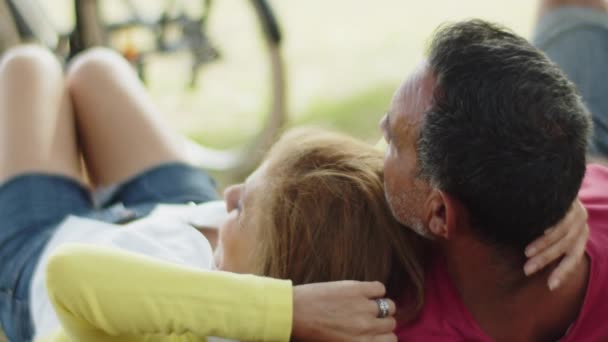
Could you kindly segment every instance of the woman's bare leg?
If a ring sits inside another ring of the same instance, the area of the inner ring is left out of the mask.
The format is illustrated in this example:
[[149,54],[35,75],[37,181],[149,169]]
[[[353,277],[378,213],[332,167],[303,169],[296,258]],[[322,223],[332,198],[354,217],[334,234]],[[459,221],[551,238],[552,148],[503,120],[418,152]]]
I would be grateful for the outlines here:
[[82,182],[80,165],[73,114],[60,63],[51,53],[42,48],[34,46],[20,46],[7,51],[0,62],[0,183],[19,174],[30,172],[40,172],[63,175]]
[[91,181],[97,186],[107,185],[123,181],[149,168],[166,162],[186,160],[182,147],[182,141],[163,119],[150,100],[143,86],[130,66],[122,57],[108,49],[98,48],[84,53],[75,59],[68,71],[68,85],[76,113],[80,140]]

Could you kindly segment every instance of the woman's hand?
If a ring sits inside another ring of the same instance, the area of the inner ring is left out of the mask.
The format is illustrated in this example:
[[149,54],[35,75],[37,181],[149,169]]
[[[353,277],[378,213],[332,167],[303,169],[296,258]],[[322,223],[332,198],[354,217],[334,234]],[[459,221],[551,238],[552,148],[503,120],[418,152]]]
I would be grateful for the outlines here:
[[526,275],[530,276],[550,263],[562,257],[564,257],[548,278],[548,285],[550,290],[554,290],[562,284],[570,273],[575,269],[584,256],[586,244],[589,236],[589,228],[587,224],[588,213],[580,201],[576,200],[563,220],[559,222],[556,226],[546,230],[545,234],[526,247],[525,254],[529,259],[524,266],[524,271]]
[[338,282],[320,283],[294,286],[293,323],[292,337],[298,341],[351,341],[396,342],[397,338],[393,331],[396,327],[394,302],[387,299],[389,306],[389,316],[384,318],[377,318],[379,311],[378,305],[375,301],[376,298],[382,298],[385,294],[385,286],[378,282],[339,281]]

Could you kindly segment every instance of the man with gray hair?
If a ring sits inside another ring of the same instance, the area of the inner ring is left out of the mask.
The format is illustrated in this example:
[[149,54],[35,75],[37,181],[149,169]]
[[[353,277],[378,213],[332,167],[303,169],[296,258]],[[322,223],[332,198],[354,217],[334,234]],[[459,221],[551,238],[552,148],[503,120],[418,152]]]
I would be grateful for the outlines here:
[[[479,20],[471,20],[442,27],[433,37],[428,56],[395,93],[390,110],[381,123],[388,145],[385,163],[385,184],[387,196],[396,219],[434,241],[435,253],[427,266],[425,304],[419,317],[413,322],[402,322],[396,332],[400,339],[422,341],[608,341],[608,293],[604,290],[608,285],[608,168],[587,163],[587,151],[600,152],[608,141],[602,135],[605,112],[593,102],[597,89],[586,93],[586,82],[604,82],[606,78],[594,79],[608,70],[605,64],[608,49],[590,48],[596,54],[587,56],[582,48],[571,53],[586,57],[565,64],[575,66],[574,75],[582,74],[581,98],[572,82],[546,55],[525,40],[503,27]],[[524,266],[526,254],[535,253],[525,247],[562,218],[577,196],[588,210],[590,234],[585,257],[568,279],[562,275],[551,276],[548,289],[544,286],[552,267],[528,278],[541,265],[532,263]],[[590,44],[594,36],[603,36],[604,48],[608,43],[608,15],[593,8],[568,9],[557,6],[557,1],[544,1],[538,40],[558,57],[563,49],[572,49],[568,35]],[[597,130],[590,147],[591,119],[583,101],[591,106]],[[560,28],[566,17],[580,24]],[[601,17],[602,25],[588,18]],[[603,52],[604,58],[590,62]],[[551,16],[566,16],[556,21]],[[580,1],[588,6],[593,1]]]

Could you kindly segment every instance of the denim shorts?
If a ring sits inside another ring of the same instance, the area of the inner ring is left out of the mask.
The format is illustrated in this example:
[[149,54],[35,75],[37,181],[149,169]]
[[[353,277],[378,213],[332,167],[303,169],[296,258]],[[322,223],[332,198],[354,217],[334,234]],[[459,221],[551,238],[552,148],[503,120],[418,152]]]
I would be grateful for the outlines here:
[[536,28],[533,39],[533,43],[547,54],[551,60],[557,64],[577,87],[593,118],[594,130],[589,150],[590,154],[598,156],[608,157],[608,14],[601,11],[576,7],[564,7],[548,13],[541,18]]
[[217,199],[217,195],[214,181],[203,171],[181,163],[168,163],[151,169],[114,188],[109,195],[100,203],[95,203],[93,196],[85,187],[71,179],[55,175],[35,173],[21,175],[11,179],[0,187],[0,318],[5,334],[11,342],[30,341],[34,333],[29,308],[30,285],[35,267],[43,249],[63,219],[69,215],[74,215],[91,218],[113,223],[120,223],[146,216],[159,203],[185,204],[190,202],[201,203]]

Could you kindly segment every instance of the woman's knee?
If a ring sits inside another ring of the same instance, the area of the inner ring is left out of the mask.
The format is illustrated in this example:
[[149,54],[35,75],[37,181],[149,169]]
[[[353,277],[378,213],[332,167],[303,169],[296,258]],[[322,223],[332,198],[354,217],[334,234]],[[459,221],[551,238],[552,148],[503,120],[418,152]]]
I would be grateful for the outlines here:
[[68,86],[72,92],[77,92],[81,90],[86,90],[99,81],[112,75],[132,72],[131,68],[121,55],[110,49],[101,47],[96,47],[83,52],[76,56],[69,65],[67,73]]
[[36,45],[23,45],[12,48],[5,52],[0,61],[0,74],[3,78],[15,76],[21,79],[35,77],[49,79],[49,77],[57,76],[61,77],[62,73],[62,68],[61,64],[55,55],[47,49]]

